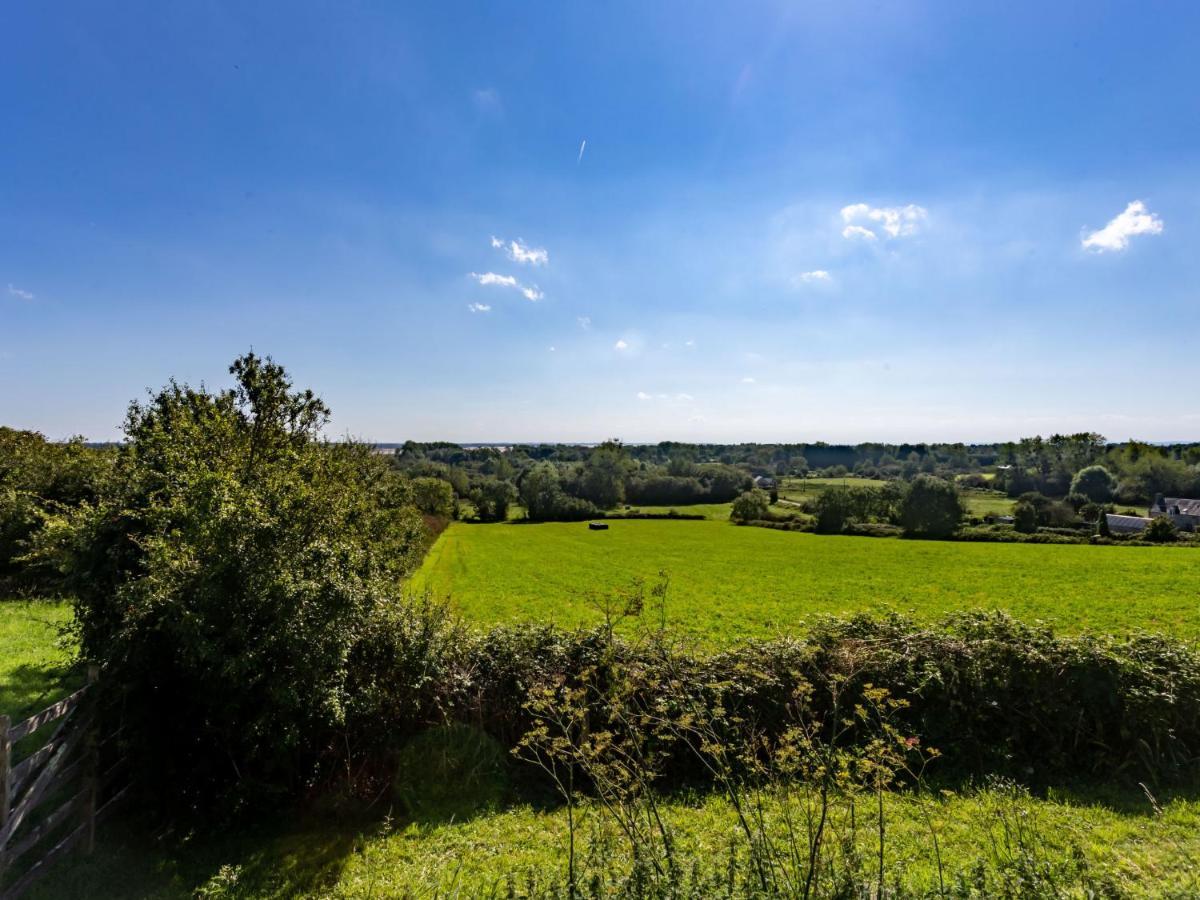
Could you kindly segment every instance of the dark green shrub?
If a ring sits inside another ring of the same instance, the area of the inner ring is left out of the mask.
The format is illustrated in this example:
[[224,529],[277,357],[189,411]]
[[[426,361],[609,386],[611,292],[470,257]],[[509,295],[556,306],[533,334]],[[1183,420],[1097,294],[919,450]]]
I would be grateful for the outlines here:
[[1026,534],[1031,534],[1037,531],[1038,525],[1038,510],[1035,504],[1029,500],[1023,499],[1015,503],[1013,511],[1014,527],[1017,531]]
[[510,506],[517,498],[516,490],[510,483],[491,476],[485,476],[476,483],[470,495],[479,519],[484,522],[503,521],[507,519]]
[[1167,543],[1176,541],[1178,537],[1178,530],[1169,517],[1165,516],[1156,516],[1150,522],[1142,534],[1144,539],[1155,543]]
[[234,362],[235,388],[214,393],[173,383],[129,411],[113,484],[95,505],[84,506],[55,522],[50,531],[76,601],[76,615],[83,656],[102,665],[102,684],[120,707],[135,767],[149,792],[162,802],[233,812],[241,800],[291,794],[312,777],[323,752],[340,746],[349,699],[347,661],[404,575],[420,560],[425,532],[404,479],[366,445],[318,440],[329,411],[311,392],[294,392],[283,368],[251,354]]
[[735,521],[744,522],[770,519],[768,494],[756,488],[746,492],[739,496],[734,502],[731,509],[730,518]]
[[900,522],[907,534],[918,536],[945,537],[953,533],[959,526],[965,514],[965,510],[953,483],[930,475],[922,474],[914,478],[900,505],[898,514]]

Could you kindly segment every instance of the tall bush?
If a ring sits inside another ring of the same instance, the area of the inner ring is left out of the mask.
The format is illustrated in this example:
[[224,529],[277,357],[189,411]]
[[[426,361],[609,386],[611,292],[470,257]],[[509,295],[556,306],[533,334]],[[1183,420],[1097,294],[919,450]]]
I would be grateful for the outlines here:
[[961,524],[965,511],[954,483],[926,474],[920,474],[914,478],[899,507],[900,523],[908,534],[933,537],[944,537],[953,533]]
[[251,353],[232,364],[235,387],[214,393],[173,383],[129,410],[114,485],[101,499],[55,522],[51,535],[74,593],[82,654],[102,666],[102,684],[119,698],[127,737],[146,785],[171,787],[155,795],[199,806],[294,791],[312,774],[317,760],[345,720],[348,657],[403,574],[418,562],[424,529],[405,482],[364,444],[323,442],[319,437],[330,411],[311,391],[295,391],[283,368]]

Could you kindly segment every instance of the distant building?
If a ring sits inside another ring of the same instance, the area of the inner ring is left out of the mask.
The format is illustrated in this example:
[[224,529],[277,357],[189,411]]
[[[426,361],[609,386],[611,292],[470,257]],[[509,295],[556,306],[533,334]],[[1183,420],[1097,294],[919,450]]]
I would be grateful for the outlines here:
[[1113,534],[1130,534],[1139,533],[1145,530],[1152,520],[1152,518],[1113,514],[1106,514],[1106,520],[1109,532]]
[[1168,516],[1177,529],[1185,531],[1195,531],[1200,525],[1200,499],[1178,498],[1169,498],[1159,494],[1149,508],[1147,516],[1151,518],[1163,516]]
[[768,491],[775,490],[777,487],[777,483],[775,479],[768,476],[756,476],[753,480],[754,486],[760,489]]

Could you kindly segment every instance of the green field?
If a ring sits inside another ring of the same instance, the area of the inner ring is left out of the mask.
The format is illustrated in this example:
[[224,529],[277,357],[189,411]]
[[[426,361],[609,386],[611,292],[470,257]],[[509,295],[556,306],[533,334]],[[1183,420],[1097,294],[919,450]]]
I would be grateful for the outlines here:
[[597,617],[589,597],[666,570],[672,580],[667,612],[671,622],[694,637],[717,643],[794,632],[811,615],[898,611],[927,620],[965,609],[1003,609],[1024,620],[1042,619],[1067,630],[1123,632],[1140,627],[1191,637],[1200,636],[1200,550],[1168,548],[968,543],[816,535],[736,526],[720,521],[613,521],[608,531],[592,532],[583,522],[484,526],[455,523],[441,535],[412,584],[449,599],[468,617],[481,622],[531,620],[574,626]]
[[14,721],[27,717],[68,693],[78,680],[67,667],[71,654],[69,649],[60,639],[60,631],[70,618],[70,607],[67,603],[46,601],[24,601],[0,599],[0,714],[8,714]]

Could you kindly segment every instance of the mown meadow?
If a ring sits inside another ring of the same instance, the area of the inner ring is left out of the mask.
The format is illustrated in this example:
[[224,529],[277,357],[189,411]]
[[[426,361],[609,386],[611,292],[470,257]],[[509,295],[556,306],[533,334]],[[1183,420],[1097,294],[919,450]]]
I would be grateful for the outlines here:
[[899,612],[928,621],[962,609],[1001,609],[1024,621],[1043,620],[1067,631],[1123,633],[1133,629],[1157,630],[1188,638],[1200,635],[1200,557],[1191,549],[1070,545],[1000,544],[816,535],[737,526],[724,521],[611,520],[608,531],[589,531],[585,523],[488,525],[453,524],[439,537],[413,581],[414,589],[447,598],[469,618],[482,622],[537,620],[569,627],[598,620],[594,597],[666,570],[672,585],[666,611],[670,624],[703,643],[720,644],[793,632],[812,616]]

